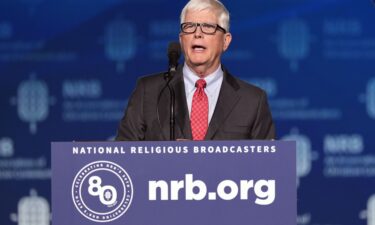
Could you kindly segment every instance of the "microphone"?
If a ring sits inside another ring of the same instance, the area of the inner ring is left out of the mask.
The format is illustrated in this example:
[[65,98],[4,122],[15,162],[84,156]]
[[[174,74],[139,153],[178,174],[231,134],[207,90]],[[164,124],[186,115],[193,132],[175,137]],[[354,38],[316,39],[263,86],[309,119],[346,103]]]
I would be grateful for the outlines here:
[[179,43],[177,42],[170,42],[168,48],[167,57],[168,55],[169,63],[169,72],[175,72],[177,67],[179,58],[180,58],[181,52],[181,48]]
[[[164,73],[164,77],[166,81],[165,85],[161,90],[158,97],[157,102],[158,106],[161,99],[162,94],[166,88],[169,91],[170,97],[169,111],[170,117],[169,121],[170,135],[170,139],[171,141],[175,140],[175,94],[173,86],[170,83],[173,77],[173,76],[176,72],[177,67],[179,58],[181,54],[181,48],[179,43],[177,42],[170,42],[168,48],[167,54],[169,62],[169,65],[168,72]],[[158,107],[157,108],[157,117],[160,124],[161,124]]]

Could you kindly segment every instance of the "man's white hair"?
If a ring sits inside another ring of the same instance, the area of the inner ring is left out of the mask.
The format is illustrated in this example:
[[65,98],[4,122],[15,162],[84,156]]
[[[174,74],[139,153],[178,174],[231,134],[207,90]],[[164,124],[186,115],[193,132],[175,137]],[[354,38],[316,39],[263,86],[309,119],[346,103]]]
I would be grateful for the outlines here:
[[[220,1],[216,0],[190,0],[185,6],[182,10],[180,17],[180,22],[183,23],[185,22],[185,17],[188,10],[196,11],[200,11],[204,10],[209,9],[214,11],[218,18],[218,24],[221,26],[228,32],[230,27],[230,18],[228,10],[226,8]],[[188,21],[191,22],[195,22],[193,21]]]

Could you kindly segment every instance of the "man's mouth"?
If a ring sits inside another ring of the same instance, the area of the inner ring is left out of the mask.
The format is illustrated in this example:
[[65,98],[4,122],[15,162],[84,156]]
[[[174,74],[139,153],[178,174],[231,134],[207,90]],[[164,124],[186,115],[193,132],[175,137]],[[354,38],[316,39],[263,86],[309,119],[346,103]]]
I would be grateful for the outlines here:
[[193,45],[192,48],[194,51],[203,51],[207,48],[205,46],[199,45]]

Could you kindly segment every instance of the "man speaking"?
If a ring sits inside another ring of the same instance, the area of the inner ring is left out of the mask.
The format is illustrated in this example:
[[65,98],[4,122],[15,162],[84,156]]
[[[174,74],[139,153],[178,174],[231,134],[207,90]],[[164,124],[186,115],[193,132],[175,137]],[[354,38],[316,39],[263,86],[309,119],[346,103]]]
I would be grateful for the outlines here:
[[[181,13],[181,27],[179,39],[184,57],[184,65],[177,67],[177,71],[173,73],[173,77],[166,78],[164,73],[156,74],[139,79],[136,87],[129,101],[125,114],[120,123],[116,140],[120,141],[161,140],[170,140],[171,128],[175,139],[202,140],[268,139],[275,139],[275,130],[265,92],[259,88],[233,77],[221,63],[221,56],[228,48],[232,39],[229,29],[229,13],[223,4],[216,0],[191,0],[186,4]],[[174,98],[171,111],[171,92],[166,91],[166,82],[172,92]],[[170,125],[170,117],[176,124]]]

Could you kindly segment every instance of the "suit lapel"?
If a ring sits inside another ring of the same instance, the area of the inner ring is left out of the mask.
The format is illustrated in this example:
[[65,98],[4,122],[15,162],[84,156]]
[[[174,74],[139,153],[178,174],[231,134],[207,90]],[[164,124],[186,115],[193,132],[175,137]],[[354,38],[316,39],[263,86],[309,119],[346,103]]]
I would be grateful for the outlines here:
[[158,113],[157,111],[158,121],[160,126],[160,130],[162,135],[162,140],[169,140],[170,136],[169,128],[169,121],[170,119],[169,115],[170,101],[170,96],[169,92],[167,88],[163,88],[165,87],[165,82],[163,82],[160,87],[160,89],[158,93],[158,98],[159,98],[159,94],[160,96],[160,100],[158,99],[158,102],[157,107]]
[[215,108],[214,113],[209,124],[208,130],[204,140],[211,140],[221,125],[226,119],[229,114],[237,103],[240,98],[237,92],[239,86],[234,78],[224,69],[224,77],[222,85],[220,91],[217,104]]
[[176,101],[176,124],[180,130],[181,133],[183,137],[178,137],[176,134],[176,138],[179,138],[192,139],[191,129],[190,125],[190,121],[187,104],[185,90],[182,73],[182,66],[179,71],[180,72],[173,86],[174,86]]

